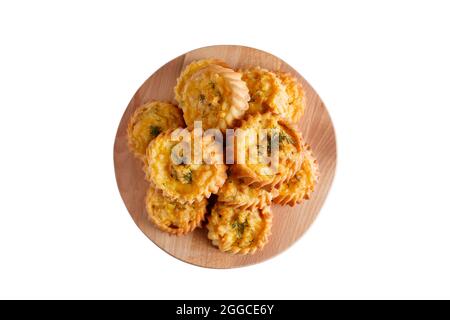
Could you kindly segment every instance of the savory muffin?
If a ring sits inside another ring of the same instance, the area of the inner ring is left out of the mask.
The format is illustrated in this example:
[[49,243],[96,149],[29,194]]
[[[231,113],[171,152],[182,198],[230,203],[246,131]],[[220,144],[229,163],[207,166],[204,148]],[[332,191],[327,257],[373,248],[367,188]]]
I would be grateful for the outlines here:
[[[176,235],[185,235],[201,225],[210,210],[207,223],[208,237],[220,251],[235,254],[252,254],[267,245],[271,232],[272,220],[271,203],[293,206],[309,199],[317,184],[319,176],[318,165],[309,145],[304,142],[296,125],[305,112],[306,97],[302,82],[291,74],[279,71],[270,71],[257,66],[235,71],[222,60],[211,58],[190,62],[180,73],[174,90],[177,106],[167,102],[153,101],[139,107],[130,118],[127,131],[129,148],[144,164],[145,177],[150,183],[145,202],[147,217],[156,227],[165,232]],[[226,140],[227,164],[224,164],[223,144]],[[219,129],[202,134],[205,129]],[[196,121],[201,121],[201,130],[197,125]]]
[[[184,120],[188,126],[192,126],[195,121],[202,121],[202,129],[217,128],[223,131],[234,126],[235,120],[242,118],[248,108],[248,100],[250,99],[245,82],[241,80],[241,74],[231,69],[215,64],[210,64],[191,74],[191,72],[183,72],[175,89],[176,94],[176,98],[183,112]],[[195,69],[189,65],[187,69]],[[189,75],[188,79],[183,79]]]
[[149,143],[161,133],[167,130],[185,126],[181,110],[177,107],[170,103],[158,101],[154,101],[145,104],[136,109],[136,110],[129,120],[127,131],[128,141],[129,147],[136,157],[143,159],[145,156],[146,149]]
[[305,144],[303,150],[304,158],[300,168],[292,178],[282,183],[277,191],[278,195],[274,195],[273,202],[278,204],[285,205],[287,204],[291,206],[301,203],[305,200],[309,199],[311,194],[314,190],[319,178],[319,170],[317,161],[313,155],[309,145]]
[[213,208],[207,224],[208,234],[208,238],[212,241],[213,245],[217,246],[221,251],[226,252],[244,254],[253,253],[257,250],[265,246],[269,238],[272,222],[272,215],[269,205],[260,209],[255,207],[242,210],[236,210],[235,208],[222,203],[218,202]]
[[217,59],[203,59],[192,62],[184,68],[177,80],[176,86],[174,88],[175,98],[181,105],[182,95],[185,90],[186,83],[192,76],[194,74],[198,71],[210,65],[216,65],[221,66],[225,68],[230,68],[227,64],[221,60]]
[[287,115],[289,105],[289,97],[286,91],[286,87],[274,72],[258,67],[254,67],[248,69],[242,70],[242,78],[247,84],[251,98],[249,104],[248,114],[254,115],[254,114],[270,112],[276,114],[286,117]]
[[294,123],[298,123],[305,111],[306,105],[306,99],[305,92],[302,85],[300,81],[289,73],[281,72],[277,72],[277,76],[280,78],[286,89],[286,92],[288,96],[288,107],[286,113],[284,114],[284,118],[289,121]]
[[147,192],[146,201],[146,207],[148,218],[161,230],[172,234],[181,235],[190,232],[200,225],[204,219],[206,212],[207,200],[203,199],[192,204],[185,204],[175,201],[163,196],[162,192],[151,186]]
[[299,133],[286,121],[277,116],[270,113],[252,115],[243,122],[240,128],[241,131],[236,133],[237,138],[235,139],[234,148],[235,163],[232,166],[232,173],[235,178],[241,179],[245,184],[259,188],[263,187],[269,190],[280,185],[284,181],[291,178],[302,162],[302,148],[301,139]]
[[257,188],[250,186],[246,185],[242,180],[229,176],[227,180],[224,184],[219,190],[217,194],[218,197],[217,200],[226,204],[227,206],[234,207],[240,210],[255,207],[260,209],[266,206],[270,206],[272,199],[272,197],[277,195],[277,191],[276,189],[272,192],[270,192],[261,188]]
[[147,150],[144,170],[147,178],[156,188],[161,190],[165,196],[173,200],[184,203],[191,203],[210,197],[211,193],[216,193],[226,180],[227,176],[226,172],[227,168],[223,163],[223,151],[220,144],[215,143],[210,137],[202,136],[196,138],[202,147],[200,151],[194,148],[194,131],[175,129],[177,130],[168,131],[160,135],[151,142]]

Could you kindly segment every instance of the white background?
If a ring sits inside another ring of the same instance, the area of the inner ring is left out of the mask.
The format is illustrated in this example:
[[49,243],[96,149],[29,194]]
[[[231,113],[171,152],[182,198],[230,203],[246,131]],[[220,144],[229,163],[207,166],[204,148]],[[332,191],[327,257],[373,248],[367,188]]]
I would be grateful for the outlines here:
[[[0,298],[393,298],[450,298],[449,138],[450,134],[450,8],[447,1],[309,1],[165,1],[2,1],[0,5],[0,211]],[[186,51],[212,44],[240,44],[255,47],[275,54],[297,69],[316,89],[328,107],[336,128],[338,143],[338,167],[335,181],[324,207],[315,223],[303,238],[283,254],[259,265],[231,270],[209,270],[185,264],[162,252],[140,232],[128,214],[117,190],[113,167],[113,142],[120,118],[135,90],[160,66]]]

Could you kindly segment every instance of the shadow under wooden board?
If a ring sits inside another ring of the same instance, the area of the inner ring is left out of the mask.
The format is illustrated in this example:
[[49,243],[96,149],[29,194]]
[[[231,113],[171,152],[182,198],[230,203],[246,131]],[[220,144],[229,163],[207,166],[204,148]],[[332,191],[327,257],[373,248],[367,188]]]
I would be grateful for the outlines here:
[[[154,73],[139,89],[129,103],[118,128],[114,148],[114,161],[116,177],[119,190],[125,204],[134,221],[144,234],[163,250],[181,260],[199,266],[213,268],[229,268],[245,266],[261,262],[275,256],[289,247],[305,233],[320,211],[331,185],[334,176],[336,164],[336,141],[332,122],[324,104],[311,86],[301,77],[299,73],[282,60],[268,53],[252,48],[233,45],[223,45],[200,48],[189,52],[169,62]],[[307,109],[299,124],[300,129],[306,142],[310,144],[319,164],[321,176],[311,199],[303,204],[294,207],[273,205],[273,219],[272,234],[267,245],[261,250],[252,255],[234,255],[220,252],[208,239],[205,227],[183,236],[175,236],[162,232],[151,224],[147,219],[144,200],[149,185],[144,178],[141,162],[133,156],[128,149],[126,132],[128,120],[137,107],[151,100],[162,100],[175,102],[173,91],[177,78],[184,67],[191,62],[202,58],[215,58],[222,59],[235,69],[251,66],[258,66],[271,70],[279,70],[289,72],[301,80],[306,91]]]

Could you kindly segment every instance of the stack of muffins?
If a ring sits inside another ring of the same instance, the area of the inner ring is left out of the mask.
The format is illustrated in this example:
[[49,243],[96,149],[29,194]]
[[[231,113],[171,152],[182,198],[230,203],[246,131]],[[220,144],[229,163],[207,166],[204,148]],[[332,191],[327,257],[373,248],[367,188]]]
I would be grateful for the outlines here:
[[[269,239],[273,216],[271,209],[272,204],[295,206],[310,198],[319,178],[318,165],[310,147],[302,138],[297,125],[305,111],[306,104],[304,91],[300,81],[288,73],[274,72],[256,67],[236,71],[219,59],[205,59],[190,63],[181,73],[174,88],[177,105],[167,102],[153,101],[139,107],[130,118],[127,131],[130,150],[142,161],[146,179],[151,183],[145,200],[148,217],[160,230],[171,234],[182,235],[192,231],[206,221],[209,240],[223,252],[247,254],[263,248]],[[245,135],[242,140],[232,135],[232,143],[224,149],[220,140],[229,142],[228,128]],[[201,134],[198,130],[198,123],[202,130],[215,129],[216,135]],[[251,150],[257,150],[257,159],[264,159],[269,161],[254,161]],[[258,134],[253,136],[246,133],[254,131]],[[217,140],[217,132],[223,137]]]

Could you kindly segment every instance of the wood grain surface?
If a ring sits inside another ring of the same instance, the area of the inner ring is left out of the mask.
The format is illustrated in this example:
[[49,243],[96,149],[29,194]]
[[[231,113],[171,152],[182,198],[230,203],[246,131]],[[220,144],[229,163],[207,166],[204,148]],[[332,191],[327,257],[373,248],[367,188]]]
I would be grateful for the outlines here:
[[[336,145],[335,134],[332,122],[325,106],[318,95],[299,73],[282,60],[268,53],[253,48],[231,45],[223,45],[200,48],[189,52],[167,63],[153,74],[139,89],[129,103],[118,128],[114,148],[114,161],[117,184],[121,195],[132,218],[145,235],[164,251],[181,260],[199,266],[213,268],[229,268],[245,266],[261,262],[275,256],[286,249],[301,237],[310,226],[318,214],[326,198],[334,176],[336,164]],[[299,124],[304,140],[311,145],[320,167],[320,180],[310,200],[301,205],[290,207],[272,206],[274,217],[271,237],[269,243],[261,250],[252,255],[233,255],[221,252],[207,240],[207,231],[204,227],[184,236],[173,236],[160,231],[147,220],[144,199],[148,186],[144,178],[141,162],[130,153],[127,146],[126,128],[129,118],[138,106],[152,100],[162,100],[175,102],[173,91],[177,78],[184,67],[195,59],[218,58],[224,60],[233,68],[239,68],[251,66],[259,66],[272,70],[286,71],[298,77],[303,83],[307,98],[307,109]],[[301,255],[301,247],[296,247],[297,253]]]

